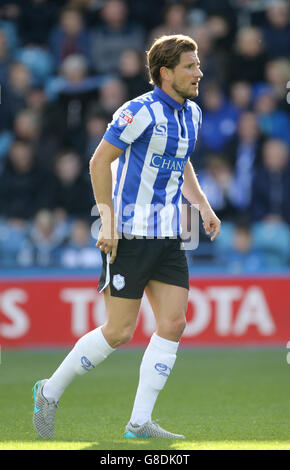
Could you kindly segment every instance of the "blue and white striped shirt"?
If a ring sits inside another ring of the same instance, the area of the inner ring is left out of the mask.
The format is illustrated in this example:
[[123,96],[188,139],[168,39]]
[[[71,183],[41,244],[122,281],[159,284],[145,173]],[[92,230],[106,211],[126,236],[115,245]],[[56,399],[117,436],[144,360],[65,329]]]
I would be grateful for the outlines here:
[[181,196],[183,181],[183,176],[185,165],[194,148],[201,122],[201,111],[197,104],[187,99],[183,105],[177,102],[157,86],[152,91],[127,102],[116,111],[103,138],[124,151],[119,158],[113,201],[117,220],[118,232],[135,235],[153,237],[175,236],[180,235],[181,203]]

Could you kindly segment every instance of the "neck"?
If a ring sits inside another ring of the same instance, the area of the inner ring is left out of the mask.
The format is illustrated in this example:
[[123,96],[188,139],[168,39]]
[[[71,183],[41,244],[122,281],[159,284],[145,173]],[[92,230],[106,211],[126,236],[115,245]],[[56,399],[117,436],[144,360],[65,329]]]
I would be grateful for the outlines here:
[[185,99],[174,90],[171,86],[166,83],[162,83],[162,84],[160,87],[164,92],[176,101],[181,104],[183,104],[185,103]]

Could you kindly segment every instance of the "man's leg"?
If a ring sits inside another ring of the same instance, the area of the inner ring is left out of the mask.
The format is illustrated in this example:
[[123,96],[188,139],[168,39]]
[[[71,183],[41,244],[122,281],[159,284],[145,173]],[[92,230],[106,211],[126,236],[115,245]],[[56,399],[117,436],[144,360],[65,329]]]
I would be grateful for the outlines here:
[[78,340],[74,347],[48,381],[45,383],[43,391],[44,396],[58,401],[60,397],[66,388],[77,375],[82,375],[93,369],[106,358],[120,345],[130,340],[134,332],[141,299],[128,299],[113,297],[110,294],[110,289],[108,285],[104,293],[105,303],[107,315],[107,320],[104,325],[89,332]]
[[155,281],[150,281],[146,289],[146,293],[153,310],[156,320],[157,329],[153,335],[143,357],[140,369],[140,374],[139,383],[130,422],[140,426],[151,420],[151,415],[158,395],[164,386],[175,362],[179,341],[186,324],[185,315],[187,307],[188,295],[188,290],[184,288]]
[[141,299],[132,299],[116,297],[110,295],[110,289],[108,285],[104,293],[105,302],[107,317],[107,321],[102,327],[102,331],[106,339],[111,346],[111,347],[116,348],[120,345],[130,341],[135,331],[138,314],[140,309]]
[[38,433],[43,437],[52,437],[54,430],[54,417],[58,400],[66,388],[77,375],[81,375],[93,369],[100,363],[120,345],[130,340],[135,329],[138,314],[140,306],[141,299],[128,299],[111,297],[109,285],[104,292],[107,315],[107,320],[104,325],[91,331],[79,339],[73,348],[51,377],[47,380],[38,381],[34,388],[34,395],[35,403],[33,419],[34,425]]

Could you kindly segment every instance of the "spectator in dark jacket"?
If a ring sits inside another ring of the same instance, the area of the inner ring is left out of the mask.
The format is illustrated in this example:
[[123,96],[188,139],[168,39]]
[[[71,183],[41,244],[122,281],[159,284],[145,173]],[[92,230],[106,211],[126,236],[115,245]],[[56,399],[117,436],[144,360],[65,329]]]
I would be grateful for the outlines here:
[[228,65],[228,78],[230,82],[242,80],[252,83],[264,81],[264,72],[267,56],[264,50],[261,31],[257,28],[253,27],[244,27],[238,30],[236,40],[236,48],[232,55],[229,56]]
[[133,99],[137,96],[141,95],[146,92],[150,91],[153,88],[148,84],[148,79],[144,73],[144,65],[141,54],[140,52],[134,49],[126,49],[121,55],[120,59],[119,70],[120,77],[122,81],[125,85],[128,91],[128,96],[127,94],[129,100]]
[[56,163],[55,162],[54,180],[51,186],[51,209],[63,208],[68,216],[79,217],[85,217],[90,218],[91,210],[95,203],[93,197],[91,186],[87,178],[84,177],[82,173],[82,163],[79,155],[73,152],[66,151],[57,156]]
[[231,87],[230,90],[230,96],[232,104],[237,110],[239,112],[241,112],[246,111],[250,109],[252,104],[252,88],[249,82],[238,80],[240,81],[234,82],[233,82]]
[[44,116],[44,126],[48,134],[54,136],[61,140],[64,146],[73,147],[77,146],[83,132],[85,117],[89,108],[97,101],[99,84],[97,77],[88,76],[88,65],[84,56],[77,54],[72,54],[64,60],[60,69],[63,81],[62,85],[55,100],[48,106],[48,109]]
[[198,176],[200,184],[215,212],[221,220],[232,220],[239,216],[240,209],[243,210],[242,197],[243,196],[236,182],[234,174],[231,167],[226,159],[221,155],[216,155],[212,154],[208,156],[206,167],[200,171]]
[[37,165],[43,169],[50,169],[55,153],[58,149],[58,142],[54,135],[49,135],[51,134],[42,131],[42,116],[40,109],[26,108],[19,112],[16,116],[14,122],[14,127],[13,129],[15,138],[28,142],[32,146],[34,153]]
[[23,43],[28,44],[41,45],[45,45],[48,39],[49,34],[56,20],[57,12],[57,7],[55,3],[47,0],[30,0],[25,2],[21,6],[21,13],[18,24],[19,33],[22,39]]
[[287,144],[280,140],[276,139],[270,139],[263,145],[263,168],[258,169],[255,173],[252,186],[252,194],[251,211],[253,221],[259,221],[265,219],[272,219],[290,224],[290,183],[289,150]]
[[261,146],[265,139],[264,135],[260,132],[256,115],[252,111],[242,113],[238,125],[237,133],[231,140],[227,146],[225,152],[234,172],[236,182],[241,189],[242,199],[241,203],[246,208],[248,208],[251,198],[251,189],[253,176],[255,168],[261,165]]
[[10,64],[8,71],[8,78],[6,83],[4,83],[3,89],[1,95],[2,99],[0,109],[0,130],[7,129],[12,129],[15,116],[21,110],[26,107],[26,96],[31,87],[32,81],[29,69],[24,65],[18,62],[14,62]]
[[110,119],[100,108],[95,108],[97,109],[91,111],[85,121],[85,128],[82,137],[78,139],[77,145],[74,147],[82,157],[84,170],[87,170],[89,161],[93,154],[96,148],[99,144],[102,139],[105,132]]
[[44,189],[48,180],[48,175],[36,167],[31,145],[28,143],[20,141],[16,141],[12,144],[6,164],[0,179],[0,214],[12,219],[21,219],[26,220],[32,217],[38,209],[47,206],[47,202]]
[[289,10],[289,4],[286,2],[281,0],[277,0],[270,3],[267,9],[267,22],[263,29],[263,34],[268,53],[270,57],[289,57],[290,33]]
[[61,11],[59,24],[52,30],[50,38],[50,47],[55,59],[57,69],[59,67],[65,58],[72,54],[80,54],[84,56],[89,60],[89,35],[85,28],[82,15],[80,11],[71,7],[66,7]]
[[127,89],[125,85],[121,80],[116,78],[113,78],[108,80],[100,87],[99,92],[99,102],[98,100],[99,105],[104,111],[107,115],[112,116],[117,109],[128,99],[127,94]]

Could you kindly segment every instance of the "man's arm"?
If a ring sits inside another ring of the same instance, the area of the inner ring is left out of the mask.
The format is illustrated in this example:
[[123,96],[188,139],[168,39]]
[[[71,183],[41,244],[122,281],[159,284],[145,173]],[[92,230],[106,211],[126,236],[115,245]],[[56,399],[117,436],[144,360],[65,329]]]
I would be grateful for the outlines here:
[[115,160],[122,154],[123,150],[102,139],[102,140],[95,151],[90,161],[90,171],[91,181],[95,198],[100,214],[102,222],[102,225],[96,246],[106,253],[111,253],[110,263],[114,262],[116,256],[118,241],[113,204],[112,201],[112,180],[111,163]]
[[206,234],[214,234],[210,237],[212,242],[220,232],[220,228],[221,222],[216,215],[212,209],[208,201],[206,196],[202,190],[200,186],[193,168],[191,162],[188,160],[185,167],[184,174],[184,182],[182,192],[185,198],[194,206],[199,209],[203,223]]

